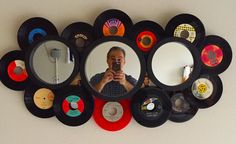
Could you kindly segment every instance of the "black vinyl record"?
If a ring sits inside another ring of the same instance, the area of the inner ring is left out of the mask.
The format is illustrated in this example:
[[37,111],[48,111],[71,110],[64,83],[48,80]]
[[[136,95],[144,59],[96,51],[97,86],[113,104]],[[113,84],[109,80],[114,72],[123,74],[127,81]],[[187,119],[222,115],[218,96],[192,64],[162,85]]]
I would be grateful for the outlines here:
[[207,108],[212,106],[218,102],[221,97],[223,89],[222,81],[221,80],[219,76],[215,75],[204,75],[206,74],[202,75],[197,79],[193,82],[192,86],[185,90],[184,95],[185,95],[187,100],[194,106],[198,107],[199,108]]
[[131,19],[127,14],[120,10],[114,9],[110,9],[103,12],[98,16],[97,17],[94,23],[94,29],[96,34],[98,38],[100,38],[104,36],[116,36],[125,37],[128,35],[129,31],[133,25],[133,23]]
[[163,91],[162,90],[155,87],[149,87],[145,88],[142,88],[133,96],[131,104],[131,111],[134,118],[137,122],[143,126],[148,127],[156,127],[161,125],[165,123],[168,119],[170,115],[171,109],[171,104],[168,94]]
[[137,23],[133,26],[129,35],[130,39],[135,42],[137,46],[143,53],[147,60],[148,54],[148,53],[153,47],[155,45],[161,40],[165,37],[165,33],[163,28],[157,23],[153,21],[145,20]]
[[174,122],[184,122],[189,120],[194,117],[198,110],[198,108],[194,106],[191,105],[186,99],[183,92],[181,91],[179,92],[172,92],[174,93],[170,94],[170,98],[172,105],[172,111],[169,120],[173,121]]
[[76,22],[67,26],[63,31],[61,35],[61,37],[62,37],[69,41],[76,47],[79,52],[83,52],[84,48],[85,48],[96,39],[95,36],[93,28],[90,24],[82,22]]
[[219,74],[225,71],[229,66],[231,62],[232,58],[232,52],[231,48],[229,44],[226,40],[221,37],[214,35],[209,35],[211,36],[206,36],[203,42],[200,44],[199,49],[201,55],[202,69],[203,73],[215,74]]
[[24,90],[28,85],[29,80],[28,75],[26,71],[24,57],[25,59],[25,53],[22,51],[18,50],[14,50],[9,52],[2,57],[0,61],[0,75],[2,83],[7,87],[13,90]]
[[195,45],[196,45],[204,39],[205,35],[205,29],[203,24],[200,20],[200,19],[193,15],[189,14],[179,14],[171,19],[167,24],[165,30],[167,35],[171,37],[178,37],[183,38],[189,41]]
[[24,100],[26,108],[34,115],[41,118],[48,118],[54,116],[53,105],[54,98],[55,96],[55,92],[54,92],[50,89],[42,87],[39,87],[33,84],[32,84],[26,88],[24,95]]
[[54,112],[59,121],[60,121],[64,124],[70,126],[78,126],[83,124],[89,120],[92,115],[94,108],[94,102],[92,96],[88,93],[86,91],[83,87],[79,87],[69,86],[67,87],[65,87],[56,92],[56,96],[54,102],[54,107],[53,105]]
[[23,22],[23,23],[18,30],[17,34],[17,38],[18,42],[19,45],[22,50],[27,50],[27,49],[33,42],[38,40],[42,38],[43,37],[50,35],[58,35],[58,33],[56,27],[48,20],[44,18],[40,17],[33,17]]

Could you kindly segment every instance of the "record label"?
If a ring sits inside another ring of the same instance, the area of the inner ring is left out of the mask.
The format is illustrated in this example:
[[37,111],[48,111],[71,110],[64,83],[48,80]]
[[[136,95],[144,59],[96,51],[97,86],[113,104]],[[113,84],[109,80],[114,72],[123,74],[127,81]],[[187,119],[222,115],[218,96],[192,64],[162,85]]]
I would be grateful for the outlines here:
[[178,93],[174,95],[171,97],[172,107],[172,109],[177,112],[186,112],[190,109],[190,105],[189,104],[185,99],[183,95],[184,94]]
[[139,33],[136,39],[136,42],[139,48],[144,51],[146,52],[150,50],[157,42],[157,39],[154,33],[150,31],[144,31],[140,33]]
[[141,112],[148,118],[154,118],[160,116],[160,115],[162,111],[162,106],[158,98],[154,97],[153,98],[149,98],[144,101],[141,106]]
[[175,37],[179,37],[184,38],[192,43],[193,43],[194,39],[195,41],[196,35],[196,31],[193,26],[192,26],[189,24],[181,24],[177,26],[174,31],[174,35]]
[[34,102],[37,107],[41,109],[48,109],[52,108],[54,99],[54,93],[49,89],[45,88],[41,88],[39,89],[35,92],[35,93],[33,97]]
[[194,96],[198,99],[206,99],[210,97],[212,95],[213,91],[213,85],[211,81],[205,78],[200,78],[196,80],[192,85],[192,92]]
[[88,39],[88,37],[83,34],[79,34],[81,33],[77,34],[74,36],[75,40],[75,45],[79,48],[80,48],[84,47],[86,42]]
[[204,47],[201,53],[201,59],[204,64],[210,67],[214,67],[221,63],[223,59],[223,52],[220,47],[219,47],[216,45],[208,45]]
[[120,37],[124,36],[125,32],[125,27],[123,23],[118,19],[114,18],[107,20],[103,26],[103,32],[104,36],[122,36]]
[[9,63],[11,64],[9,64],[7,69],[9,77],[13,80],[17,82],[21,82],[26,80],[28,77],[28,75],[25,68],[25,63],[21,60],[15,60],[11,62]]
[[44,30],[40,28],[36,28],[32,30],[29,32],[28,41],[28,43],[31,44],[35,41],[39,40],[41,38],[46,36],[47,34],[48,33]]
[[74,95],[69,95],[71,96],[66,97],[66,100],[65,98],[62,104],[62,108],[65,114],[70,117],[77,117],[82,114],[82,113],[84,110],[84,103],[82,99],[78,96]]
[[103,107],[102,113],[104,118],[108,121],[113,122],[115,122],[121,119],[123,115],[123,109],[121,104],[117,102],[107,102]]

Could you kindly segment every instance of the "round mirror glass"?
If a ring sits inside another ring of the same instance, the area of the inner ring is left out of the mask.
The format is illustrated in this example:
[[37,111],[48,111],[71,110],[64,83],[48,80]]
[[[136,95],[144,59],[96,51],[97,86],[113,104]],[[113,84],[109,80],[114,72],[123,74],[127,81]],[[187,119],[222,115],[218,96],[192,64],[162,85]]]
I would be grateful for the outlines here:
[[70,46],[60,39],[46,39],[42,41],[35,44],[30,53],[29,60],[29,64],[31,75],[33,75],[34,80],[36,80],[36,83],[40,82],[45,84],[48,85],[59,85],[64,83],[70,79],[74,74],[75,73],[78,66],[76,68],[78,57],[75,52],[71,50]]
[[196,62],[197,54],[196,48],[190,43],[184,40],[176,39],[168,39],[170,40],[165,40],[165,41],[158,45],[154,52],[152,52],[152,59],[151,64],[150,64],[153,76],[156,80],[159,86],[160,83],[163,86],[172,87],[177,87],[181,85],[186,83],[191,78],[193,74],[195,75],[200,72],[199,64],[200,63]]
[[112,100],[117,99],[126,95],[131,94],[128,92],[134,91],[135,87],[137,90],[138,82],[140,87],[142,83],[138,80],[140,80],[141,73],[145,74],[141,68],[144,63],[140,61],[141,54],[137,55],[136,51],[132,47],[130,44],[119,40],[124,40],[124,38],[114,38],[114,40],[111,38],[103,38],[107,39],[102,42],[99,42],[89,51],[84,64],[84,74],[88,83],[90,88],[92,88],[92,91],[106,99]]

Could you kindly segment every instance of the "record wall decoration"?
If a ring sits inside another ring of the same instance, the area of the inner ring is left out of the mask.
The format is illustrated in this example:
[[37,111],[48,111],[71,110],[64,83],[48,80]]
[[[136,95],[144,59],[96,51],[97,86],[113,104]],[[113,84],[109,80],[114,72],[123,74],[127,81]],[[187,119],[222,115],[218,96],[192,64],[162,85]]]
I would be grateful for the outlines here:
[[[179,14],[170,19],[165,28],[165,29],[154,20],[139,20],[134,26],[130,17],[123,11],[116,9],[108,9],[99,14],[92,25],[88,23],[79,21],[70,24],[65,27],[60,35],[53,23],[46,19],[41,17],[33,17],[26,20],[20,25],[17,34],[17,40],[21,50],[17,50],[11,51],[2,56],[0,60],[0,79],[3,84],[10,89],[15,90],[25,90],[24,95],[24,102],[28,111],[35,116],[41,118],[49,118],[55,116],[59,121],[68,126],[80,126],[87,122],[92,116],[96,124],[103,129],[109,131],[118,131],[127,127],[133,117],[136,122],[142,126],[150,128],[161,126],[168,120],[173,122],[182,123],[190,120],[194,118],[199,110],[205,109],[211,107],[216,104],[223,95],[223,85],[220,76],[229,66],[232,60],[232,50],[227,40],[220,36],[216,35],[206,35],[205,28],[203,24],[199,18],[191,14]],[[97,49],[95,59],[89,63],[94,63],[102,59],[105,63],[98,63],[94,66],[90,66],[86,67],[86,62],[91,51],[98,47],[96,46],[102,46]],[[110,82],[120,86],[117,88],[111,87],[105,90],[112,96],[102,95],[104,86]],[[98,82],[92,87],[91,77],[93,70],[101,77],[97,79],[92,80]],[[104,46],[109,50],[112,46],[120,56],[114,55],[110,58],[109,51],[104,51]],[[124,68],[126,63],[133,63],[128,67],[132,70],[126,73],[127,68]],[[98,69],[104,65],[107,66],[104,72]],[[138,62],[133,65],[135,57]],[[104,79],[109,81],[104,84]],[[172,48],[183,48],[173,50]],[[101,57],[101,53],[106,54]],[[83,60],[79,57],[83,55]],[[158,71],[163,69],[167,71]],[[134,78],[130,73],[136,76]]]

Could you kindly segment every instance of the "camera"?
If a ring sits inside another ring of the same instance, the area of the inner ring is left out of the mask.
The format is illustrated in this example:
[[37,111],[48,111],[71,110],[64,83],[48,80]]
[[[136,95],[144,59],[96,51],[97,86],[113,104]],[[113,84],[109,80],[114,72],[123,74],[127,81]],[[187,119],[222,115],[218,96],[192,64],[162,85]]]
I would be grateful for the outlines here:
[[113,61],[112,64],[112,70],[114,70],[116,72],[121,70],[121,67],[120,62],[117,61]]

